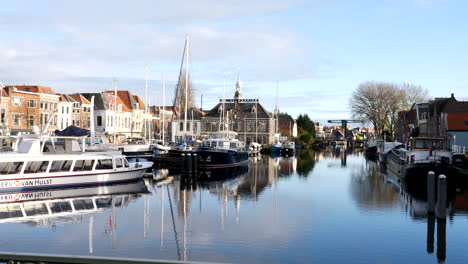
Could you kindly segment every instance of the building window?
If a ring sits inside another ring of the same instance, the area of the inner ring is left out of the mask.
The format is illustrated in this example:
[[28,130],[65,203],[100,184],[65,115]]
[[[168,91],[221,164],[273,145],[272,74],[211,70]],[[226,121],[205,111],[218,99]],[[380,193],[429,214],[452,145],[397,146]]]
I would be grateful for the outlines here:
[[28,126],[31,127],[35,125],[35,119],[33,115],[29,115],[28,118]]
[[180,121],[179,131],[183,131],[183,124],[185,123],[181,122]]
[[67,109],[66,113],[69,114],[69,107],[66,107],[66,111]]
[[0,120],[1,123],[5,123],[6,119],[5,121],[6,117],[6,111],[5,109],[1,109],[1,113]]
[[102,126],[102,116],[97,116],[97,126]]
[[22,116],[22,114],[18,113],[13,113],[12,116],[13,122],[13,126],[21,126]]
[[28,107],[31,108],[36,108],[37,106],[37,101],[34,99],[29,99],[28,102]]
[[468,121],[465,121],[465,125],[467,125],[468,127]]
[[21,107],[22,103],[22,98],[20,97],[12,97],[13,101],[13,106],[17,107]]

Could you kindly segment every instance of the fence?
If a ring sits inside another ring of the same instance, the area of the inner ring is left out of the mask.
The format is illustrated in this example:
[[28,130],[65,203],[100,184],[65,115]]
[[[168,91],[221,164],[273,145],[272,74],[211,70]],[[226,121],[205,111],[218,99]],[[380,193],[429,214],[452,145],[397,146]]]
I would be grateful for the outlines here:
[[456,153],[460,153],[467,154],[468,148],[468,147],[464,146],[456,145],[452,145],[452,152]]

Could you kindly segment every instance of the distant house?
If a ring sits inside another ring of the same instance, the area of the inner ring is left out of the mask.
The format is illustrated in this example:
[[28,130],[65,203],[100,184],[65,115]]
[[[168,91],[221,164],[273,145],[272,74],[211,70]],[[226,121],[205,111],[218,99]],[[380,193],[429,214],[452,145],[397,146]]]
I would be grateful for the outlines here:
[[459,101],[455,99],[454,94],[447,98],[436,98],[428,102],[414,104],[410,110],[399,113],[400,120],[398,126],[398,139],[404,141],[411,136],[417,136],[438,137],[443,138],[447,141],[449,145],[455,145],[468,146],[468,102],[464,101]]
[[279,127],[278,132],[281,134],[283,134],[291,136],[295,138],[296,136],[297,138],[297,125],[296,120],[289,115],[280,114],[279,117],[278,125]]

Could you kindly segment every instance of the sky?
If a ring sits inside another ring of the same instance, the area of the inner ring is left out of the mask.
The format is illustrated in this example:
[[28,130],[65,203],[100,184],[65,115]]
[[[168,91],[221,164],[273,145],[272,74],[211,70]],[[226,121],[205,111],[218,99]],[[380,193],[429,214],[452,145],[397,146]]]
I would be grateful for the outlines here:
[[190,38],[189,70],[195,89],[196,101],[199,105],[203,94],[203,109],[211,109],[223,95],[223,86],[226,81],[226,98],[233,98],[237,74],[241,78],[244,98],[259,98],[261,103],[272,112],[275,106],[277,85],[280,111],[296,116],[305,112],[314,120],[341,119],[350,118],[349,97],[360,83],[368,81],[407,82],[427,88],[431,97],[449,97],[452,92],[459,99],[468,99],[468,82],[466,76],[468,69],[468,18],[466,14],[468,2],[459,0],[249,0],[133,1],[114,0],[48,1],[14,1],[0,0],[0,81],[5,85],[25,84],[49,86],[59,93],[101,91],[112,89],[112,80],[118,80],[119,87],[144,97],[145,65],[148,69],[150,104],[162,104],[162,73],[166,76],[166,105],[171,103],[179,71],[186,35]]

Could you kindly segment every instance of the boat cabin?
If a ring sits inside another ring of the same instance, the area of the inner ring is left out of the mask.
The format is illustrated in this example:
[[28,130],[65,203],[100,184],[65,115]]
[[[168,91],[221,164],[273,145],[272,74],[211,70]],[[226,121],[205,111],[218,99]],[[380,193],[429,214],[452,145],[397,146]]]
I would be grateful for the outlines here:
[[130,165],[124,156],[120,155],[113,156],[103,155],[77,155],[72,159],[66,159],[60,155],[49,155],[46,160],[42,157],[33,157],[29,158],[23,157],[15,157],[2,158],[0,162],[0,175],[25,174],[32,174],[43,173],[52,174],[56,173],[61,174],[72,172],[98,172],[102,170],[122,170],[130,168]]

